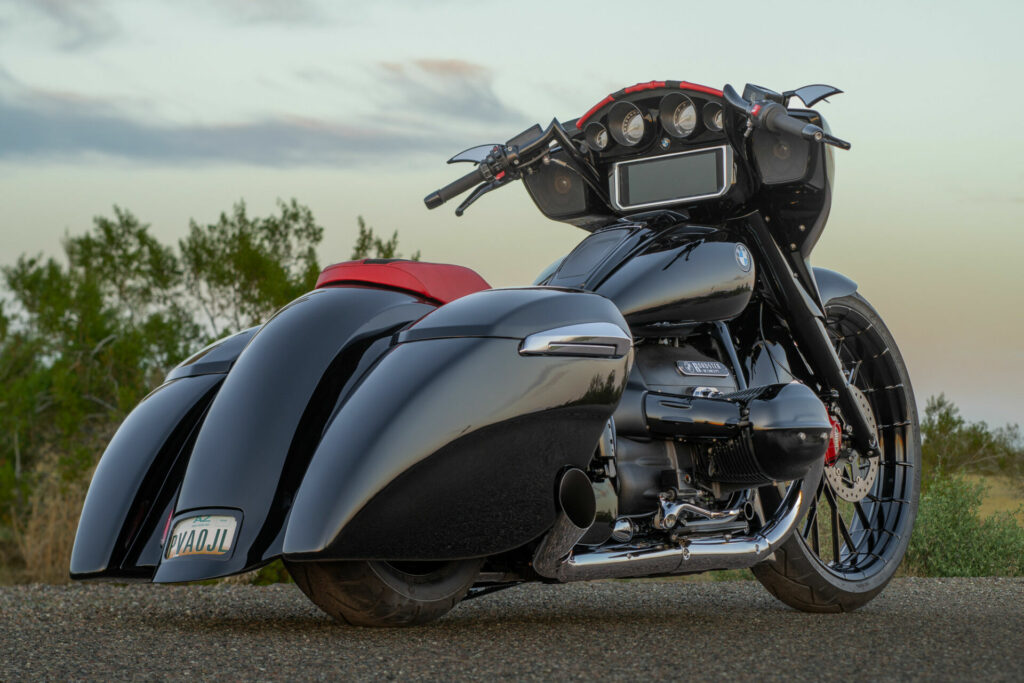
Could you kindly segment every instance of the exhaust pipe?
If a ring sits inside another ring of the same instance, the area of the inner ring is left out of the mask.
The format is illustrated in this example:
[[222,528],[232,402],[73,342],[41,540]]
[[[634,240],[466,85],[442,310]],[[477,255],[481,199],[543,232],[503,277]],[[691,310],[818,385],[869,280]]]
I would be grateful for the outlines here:
[[536,549],[533,560],[534,571],[547,578],[556,578],[554,573],[571,552],[573,548],[583,537],[595,520],[596,512],[596,501],[592,484],[589,478],[581,469],[571,468],[564,473],[559,481],[557,498],[560,510],[554,525]]
[[563,509],[554,527],[538,548],[534,556],[534,570],[543,576],[563,582],[701,572],[711,570],[748,568],[767,558],[787,538],[801,516],[805,497],[798,482],[790,488],[775,518],[754,534],[742,537],[717,536],[694,539],[679,546],[664,544],[641,546],[623,546],[585,551],[575,555],[571,554],[572,548],[582,535],[573,536],[564,530],[565,522],[572,523]]

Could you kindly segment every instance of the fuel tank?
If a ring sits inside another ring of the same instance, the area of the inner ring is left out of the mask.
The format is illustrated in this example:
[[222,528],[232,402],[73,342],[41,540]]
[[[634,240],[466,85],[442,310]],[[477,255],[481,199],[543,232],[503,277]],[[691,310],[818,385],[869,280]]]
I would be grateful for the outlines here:
[[550,286],[576,287],[598,293],[612,300],[632,327],[657,323],[699,323],[726,320],[736,316],[747,306],[753,291],[756,271],[750,250],[725,230],[682,223],[654,228],[640,223],[613,226],[594,233],[580,243],[545,281]]
[[684,225],[665,231],[644,245],[596,287],[596,292],[612,300],[631,326],[662,322],[681,323],[710,322],[730,319],[742,312],[749,302],[755,282],[755,269],[751,252],[742,242],[735,241],[725,232],[712,228]]

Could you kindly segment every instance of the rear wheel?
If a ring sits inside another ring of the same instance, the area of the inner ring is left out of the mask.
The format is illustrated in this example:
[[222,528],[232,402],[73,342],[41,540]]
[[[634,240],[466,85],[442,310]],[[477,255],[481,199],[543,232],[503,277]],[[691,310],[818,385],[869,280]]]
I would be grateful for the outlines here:
[[435,620],[449,611],[463,598],[478,576],[483,560],[465,560],[448,562],[397,562],[363,561],[288,562],[286,566],[298,586],[317,606],[341,622],[357,626],[393,627],[412,626]]
[[[807,513],[791,537],[775,552],[772,559],[753,568],[754,575],[773,595],[794,608],[811,612],[849,611],[863,606],[882,590],[895,573],[907,549],[918,506],[921,459],[919,426],[916,406],[907,370],[891,335],[876,311],[857,294],[830,301],[826,307],[826,325],[839,357],[862,405],[868,407],[878,433],[881,455],[871,460],[860,456],[845,437],[835,465],[825,467]],[[775,503],[779,493],[772,487],[759,490],[766,508]]]

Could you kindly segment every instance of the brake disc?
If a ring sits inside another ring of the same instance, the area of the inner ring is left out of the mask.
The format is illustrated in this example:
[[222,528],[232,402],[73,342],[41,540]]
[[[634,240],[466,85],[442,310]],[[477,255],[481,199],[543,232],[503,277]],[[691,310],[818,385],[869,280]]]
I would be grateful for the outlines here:
[[[865,458],[850,446],[842,452],[833,466],[824,468],[824,475],[830,486],[839,498],[851,502],[857,502],[863,499],[871,489],[878,474],[878,458]],[[877,433],[877,425],[872,407],[864,394],[852,385],[850,389],[866,415],[872,432]]]

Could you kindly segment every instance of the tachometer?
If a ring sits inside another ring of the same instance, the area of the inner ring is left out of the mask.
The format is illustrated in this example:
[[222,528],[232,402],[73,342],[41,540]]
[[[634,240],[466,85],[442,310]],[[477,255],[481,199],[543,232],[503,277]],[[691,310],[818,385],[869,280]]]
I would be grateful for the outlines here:
[[709,102],[703,109],[703,121],[706,128],[713,131],[721,131],[724,126],[724,112],[722,107],[719,103],[713,102]]
[[628,102],[618,102],[610,109],[608,117],[608,125],[612,138],[621,145],[628,146],[635,146],[643,140],[647,131],[647,121],[649,117],[645,116],[637,106]]
[[688,137],[693,134],[697,127],[698,117],[696,107],[690,98],[680,93],[672,93],[662,98],[659,108],[659,116],[662,127],[672,136],[682,138]]
[[585,132],[587,145],[593,150],[598,151],[603,151],[608,147],[610,140],[607,129],[601,124],[596,122],[592,122],[586,126]]

